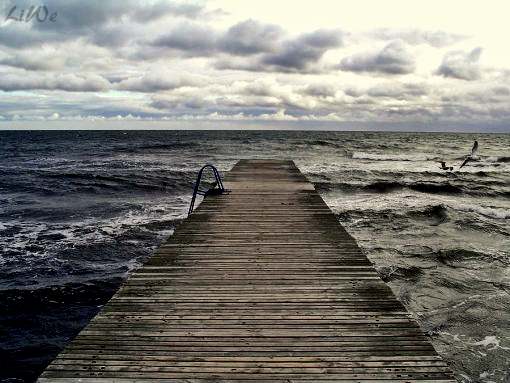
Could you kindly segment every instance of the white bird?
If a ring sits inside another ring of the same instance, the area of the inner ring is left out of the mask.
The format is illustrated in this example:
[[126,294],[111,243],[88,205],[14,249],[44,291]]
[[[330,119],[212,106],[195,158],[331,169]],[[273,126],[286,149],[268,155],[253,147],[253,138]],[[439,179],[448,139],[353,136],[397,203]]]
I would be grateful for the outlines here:
[[466,158],[460,166],[460,168],[459,169],[463,167],[465,165],[471,160],[473,159],[471,158],[473,157],[470,156],[466,157]]
[[474,138],[473,147],[472,145],[471,154],[473,157],[476,153],[478,148],[478,143],[476,138]]
[[471,151],[471,155],[467,156],[463,162],[460,166],[460,169],[470,161],[474,159],[473,158],[475,155],[478,149],[478,143],[476,138],[474,138],[473,146],[472,147]]

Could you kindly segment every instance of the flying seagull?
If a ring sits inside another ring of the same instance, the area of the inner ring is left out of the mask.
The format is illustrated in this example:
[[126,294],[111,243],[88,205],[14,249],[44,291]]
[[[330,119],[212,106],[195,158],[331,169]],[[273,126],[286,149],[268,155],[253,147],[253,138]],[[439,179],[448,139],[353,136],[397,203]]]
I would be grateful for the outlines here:
[[464,165],[466,165],[469,161],[473,160],[473,157],[476,153],[478,149],[478,142],[476,138],[474,138],[473,146],[472,147],[471,151],[471,155],[468,155],[460,166],[461,169]]
[[466,158],[460,166],[460,168],[459,169],[466,165],[471,159],[472,161],[472,157],[470,156],[466,157]]
[[474,138],[473,146],[472,147],[471,152],[471,156],[474,156],[476,154],[478,147],[478,143],[476,138]]

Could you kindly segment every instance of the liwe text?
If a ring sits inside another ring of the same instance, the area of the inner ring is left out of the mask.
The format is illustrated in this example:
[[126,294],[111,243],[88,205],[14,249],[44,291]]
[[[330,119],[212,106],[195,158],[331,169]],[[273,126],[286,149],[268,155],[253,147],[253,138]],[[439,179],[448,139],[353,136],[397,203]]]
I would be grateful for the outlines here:
[[[45,22],[48,18],[49,12],[47,6],[39,6],[34,12],[35,6],[31,6],[25,16],[25,10],[21,10],[19,14],[16,12],[17,6],[13,6],[10,10],[8,15],[4,21],[5,22],[8,20],[13,20],[19,22],[26,21],[24,22],[29,22],[35,17],[38,22]],[[56,12],[49,15],[49,21],[56,22],[57,14]],[[41,16],[41,8],[43,12]]]

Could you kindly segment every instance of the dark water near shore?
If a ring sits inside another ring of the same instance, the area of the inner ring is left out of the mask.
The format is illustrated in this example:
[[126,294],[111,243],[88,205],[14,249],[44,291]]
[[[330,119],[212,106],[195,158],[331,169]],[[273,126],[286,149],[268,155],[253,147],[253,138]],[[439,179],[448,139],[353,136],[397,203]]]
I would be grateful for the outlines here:
[[[241,158],[272,158],[293,159],[362,248],[382,277],[430,336],[435,347],[452,368],[460,382],[510,382],[510,134],[478,134],[479,148],[476,158],[460,170],[459,166],[469,152],[473,138],[471,134],[265,131],[68,131],[0,132],[0,382],[32,382],[46,366],[102,307],[125,279],[152,254],[187,214],[196,175],[202,165],[212,163],[224,174]],[[440,159],[455,168],[452,172],[439,169]]]

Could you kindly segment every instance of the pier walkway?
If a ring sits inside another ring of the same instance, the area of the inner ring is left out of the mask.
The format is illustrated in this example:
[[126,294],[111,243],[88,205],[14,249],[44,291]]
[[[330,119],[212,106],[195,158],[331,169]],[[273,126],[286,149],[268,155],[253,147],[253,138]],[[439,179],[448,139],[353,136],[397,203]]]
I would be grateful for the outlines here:
[[372,265],[307,180],[291,161],[261,160],[240,160],[224,179],[224,185],[232,193],[208,198],[176,230],[147,263],[131,276],[103,309],[42,374],[37,382],[251,382],[456,382],[451,372],[435,351],[430,342],[391,291],[378,276]]

